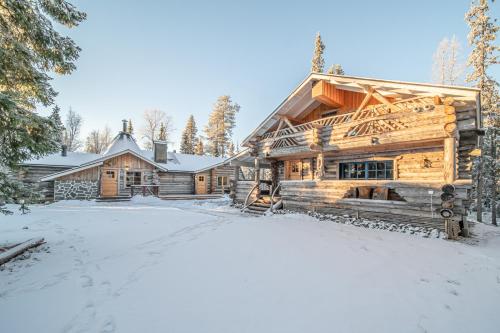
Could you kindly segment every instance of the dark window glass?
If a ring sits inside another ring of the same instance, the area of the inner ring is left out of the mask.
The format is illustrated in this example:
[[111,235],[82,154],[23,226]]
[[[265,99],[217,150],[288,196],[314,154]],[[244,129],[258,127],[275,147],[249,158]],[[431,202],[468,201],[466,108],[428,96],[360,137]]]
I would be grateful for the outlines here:
[[339,170],[340,168],[340,179],[393,179],[393,161],[367,161],[365,162],[356,162],[340,163]]

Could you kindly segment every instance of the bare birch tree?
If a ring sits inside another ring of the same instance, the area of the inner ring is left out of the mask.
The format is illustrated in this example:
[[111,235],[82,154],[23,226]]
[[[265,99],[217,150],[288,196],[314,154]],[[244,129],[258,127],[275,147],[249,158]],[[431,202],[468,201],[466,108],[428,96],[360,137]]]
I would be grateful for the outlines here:
[[441,40],[433,56],[432,78],[435,83],[444,84],[452,85],[457,84],[464,71],[464,64],[461,58],[462,46],[454,34],[450,40],[446,37]]
[[83,144],[79,138],[80,133],[83,122],[82,116],[72,110],[71,106],[66,118],[64,135],[63,138],[63,144],[67,145],[67,150],[72,152],[77,150],[81,148]]
[[170,136],[174,129],[173,125],[173,121],[171,117],[166,115],[164,111],[156,109],[151,110],[146,110],[143,115],[144,124],[140,132],[143,140],[143,145],[145,149],[151,150],[153,147],[153,141],[159,138],[158,137],[161,125],[163,123],[165,130],[166,141],[169,141]]
[[95,130],[91,131],[86,140],[85,147],[85,151],[90,153],[99,154],[103,153],[109,145],[111,141],[111,130],[107,125],[104,129],[100,130]]

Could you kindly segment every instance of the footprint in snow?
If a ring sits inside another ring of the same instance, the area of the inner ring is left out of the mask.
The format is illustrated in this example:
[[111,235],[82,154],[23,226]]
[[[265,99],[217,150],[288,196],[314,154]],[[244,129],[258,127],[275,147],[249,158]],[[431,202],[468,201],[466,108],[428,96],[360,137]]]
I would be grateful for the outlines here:
[[420,278],[420,281],[423,282],[429,283],[430,281],[428,279],[424,278]]
[[459,294],[455,289],[451,289],[453,290],[450,290],[450,293],[455,296],[459,296]]
[[93,280],[90,276],[86,275],[82,275],[81,277],[82,281],[81,285],[84,289],[85,288],[93,286]]
[[456,280],[455,280],[448,279],[447,281],[450,285],[451,284],[458,286],[462,284],[458,281]]
[[111,317],[107,319],[104,322],[100,332],[103,333],[110,333],[115,332],[116,326],[113,318]]

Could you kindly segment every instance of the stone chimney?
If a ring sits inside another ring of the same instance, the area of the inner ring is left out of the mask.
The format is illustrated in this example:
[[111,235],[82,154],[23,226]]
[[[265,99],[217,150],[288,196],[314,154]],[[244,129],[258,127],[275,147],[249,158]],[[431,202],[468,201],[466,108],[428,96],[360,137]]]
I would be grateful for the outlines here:
[[123,125],[122,132],[126,133],[127,131],[127,120],[123,119],[125,120],[122,120]]
[[61,156],[66,157],[67,155],[67,145],[63,144],[61,147]]
[[168,145],[166,141],[162,141],[158,140],[153,142],[154,149],[153,147],[154,155],[154,161],[158,163],[167,163],[167,151]]

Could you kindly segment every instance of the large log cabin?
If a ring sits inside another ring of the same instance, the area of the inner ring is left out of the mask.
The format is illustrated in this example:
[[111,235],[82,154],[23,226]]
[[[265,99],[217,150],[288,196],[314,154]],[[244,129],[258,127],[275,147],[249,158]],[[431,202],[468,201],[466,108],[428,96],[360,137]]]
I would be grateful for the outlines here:
[[[326,213],[355,215],[359,217],[376,218],[397,222],[416,223],[442,228],[443,220],[439,218],[441,188],[443,184],[454,184],[457,193],[454,205],[455,217],[463,220],[468,204],[471,181],[471,153],[476,149],[481,121],[479,90],[471,88],[393,81],[312,73],[241,143],[250,149],[240,158],[242,165],[253,159],[257,170],[265,164],[271,168],[271,180],[263,181],[258,171],[255,180],[237,180],[235,201],[245,202],[245,209],[251,211],[254,204],[262,211],[263,204],[280,200],[284,208],[294,210],[312,210]],[[266,193],[277,197],[263,199],[263,182],[270,184]]]
[[39,159],[24,162],[18,176],[23,181],[38,189],[45,200],[54,200],[108,198],[113,199],[130,197],[136,194],[153,195],[161,197],[180,198],[186,195],[193,195],[220,194],[229,191],[229,184],[234,175],[233,168],[227,165],[224,158],[183,154],[167,151],[167,143],[162,141],[154,142],[154,151],[140,149],[132,135],[126,131],[126,121],[124,121],[122,131],[116,136],[103,154],[93,154],[81,152],[69,152],[63,147],[62,152],[49,155]]

